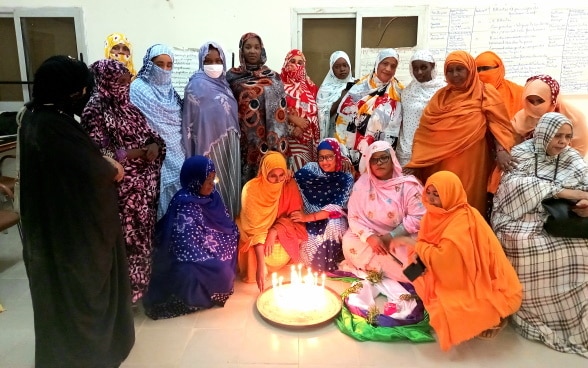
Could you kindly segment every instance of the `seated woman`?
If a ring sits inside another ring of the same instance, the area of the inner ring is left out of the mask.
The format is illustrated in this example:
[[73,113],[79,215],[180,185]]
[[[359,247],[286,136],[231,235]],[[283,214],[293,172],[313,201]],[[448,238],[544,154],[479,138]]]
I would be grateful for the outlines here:
[[[349,149],[353,164],[359,166],[360,160],[371,143],[378,140],[387,141],[394,147],[396,146],[402,119],[401,112],[400,95],[403,85],[396,79],[395,75],[399,60],[399,55],[395,49],[389,48],[379,52],[372,72],[364,77],[351,88],[338,107],[335,138]],[[364,173],[365,168],[363,160],[359,172]]]
[[[572,124],[566,116],[552,112],[542,116],[535,130],[534,137],[514,147],[511,154],[520,162],[515,170],[504,174],[495,197],[492,219],[492,226],[505,251],[506,255],[516,270],[523,285],[523,299],[521,308],[510,320],[522,337],[542,342],[557,351],[576,353],[588,358],[588,275],[586,264],[588,257],[588,239],[554,237],[544,231],[543,226],[547,216],[541,203],[543,199],[554,197],[565,198],[578,201],[577,207],[588,206],[588,165],[578,153],[569,146],[573,132]],[[577,213],[583,217],[588,217],[587,209],[577,209]]]
[[395,253],[395,257],[403,263],[408,259],[408,248],[402,245],[395,247],[396,237],[415,236],[419,229],[420,221],[425,209],[421,201],[422,186],[413,175],[404,175],[389,142],[378,141],[371,144],[367,151],[367,172],[361,175],[353,187],[348,206],[348,214],[349,228],[345,234],[342,243],[346,266],[364,271],[382,271],[385,276],[397,281],[409,282],[402,270],[402,266],[392,256],[389,252]]
[[483,338],[492,338],[506,323],[505,318],[515,312],[521,304],[522,290],[516,273],[506,257],[498,240],[485,220],[477,210],[467,203],[467,196],[459,178],[451,171],[440,171],[428,177],[422,199],[427,211],[423,217],[415,247],[416,253],[427,268],[423,275],[412,282],[430,317],[430,322],[436,333],[440,346],[444,350],[479,335]]
[[186,160],[182,166],[180,177],[182,187],[173,198],[163,218],[156,225],[156,244],[153,257],[153,271],[148,290],[143,300],[146,315],[153,319],[171,318],[215,306],[222,307],[233,292],[238,238],[238,230],[215,187],[215,167],[212,161],[204,156],[196,155]]
[[334,136],[335,122],[338,107],[341,100],[355,82],[355,80],[351,72],[351,62],[348,55],[343,51],[336,51],[331,54],[329,62],[329,70],[320,86],[317,97],[317,104],[319,111],[319,119],[320,135],[321,139]]
[[345,171],[339,143],[334,138],[326,138],[317,146],[318,156],[318,162],[309,163],[295,173],[295,178],[302,195],[305,210],[292,212],[291,218],[296,222],[306,222],[306,227],[309,240],[302,242],[300,249],[301,259],[304,264],[316,271],[331,271],[337,269],[337,264],[343,260],[341,241],[343,235],[348,227],[345,212],[354,180],[350,172]]
[[240,275],[244,282],[256,282],[260,291],[264,291],[266,271],[276,271],[291,261],[295,263],[299,262],[299,243],[308,239],[304,224],[295,222],[289,217],[293,212],[302,210],[302,199],[295,180],[286,180],[288,174],[285,157],[281,153],[271,150],[262,157],[258,175],[245,184],[242,193],[242,206],[240,214],[236,220],[240,233],[238,261]]

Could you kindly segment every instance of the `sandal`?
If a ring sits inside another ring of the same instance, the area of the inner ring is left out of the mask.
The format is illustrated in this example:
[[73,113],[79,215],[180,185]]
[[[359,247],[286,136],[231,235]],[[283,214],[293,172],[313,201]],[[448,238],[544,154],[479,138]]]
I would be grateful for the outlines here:
[[491,340],[495,338],[499,333],[499,332],[505,328],[508,323],[507,319],[501,319],[500,323],[498,325],[486,330],[482,332],[478,335],[476,337],[480,339],[487,340]]

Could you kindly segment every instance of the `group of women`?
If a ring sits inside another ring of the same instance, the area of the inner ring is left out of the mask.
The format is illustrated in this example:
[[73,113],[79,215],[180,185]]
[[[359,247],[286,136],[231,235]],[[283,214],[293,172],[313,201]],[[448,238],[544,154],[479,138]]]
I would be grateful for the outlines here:
[[[264,44],[258,34],[246,33],[239,42],[239,66],[228,70],[223,50],[216,42],[204,42],[199,51],[199,68],[189,80],[182,100],[172,86],[173,49],[159,43],[148,48],[140,71],[134,74],[129,40],[119,33],[107,37],[104,59],[89,65],[94,84],[81,65],[66,59],[49,60],[34,81],[41,85],[56,70],[67,80],[59,91],[36,89],[20,134],[23,142],[22,194],[34,191],[33,171],[46,163],[34,157],[34,151],[58,148],[43,140],[35,121],[48,113],[84,147],[89,165],[100,169],[86,178],[96,184],[80,191],[80,200],[90,203],[103,201],[96,214],[102,222],[85,224],[88,239],[95,233],[94,247],[110,253],[108,265],[95,256],[96,267],[86,267],[80,279],[96,277],[90,271],[112,278],[110,298],[135,303],[142,299],[146,314],[154,319],[168,318],[215,306],[223,306],[232,293],[236,274],[264,290],[268,273],[290,264],[302,263],[316,271],[329,272],[339,268],[358,272],[378,272],[388,279],[412,284],[427,309],[443,350],[475,336],[488,337],[500,330],[508,317],[525,337],[541,341],[557,350],[588,356],[587,307],[588,300],[587,239],[554,238],[541,229],[546,216],[540,201],[551,196],[578,200],[576,213],[588,217],[587,164],[572,146],[583,149],[583,139],[576,139],[577,125],[558,101],[559,84],[548,75],[531,76],[524,88],[504,79],[504,66],[494,53],[484,53],[475,59],[465,51],[454,51],[445,58],[444,78],[437,77],[434,56],[426,50],[417,51],[410,60],[411,82],[406,88],[394,77],[400,56],[394,49],[383,49],[378,55],[372,72],[356,80],[352,75],[349,57],[342,50],[331,54],[329,71],[319,89],[306,74],[306,58],[299,49],[288,52],[280,74],[267,67]],[[36,283],[44,275],[62,279],[47,262],[32,256],[45,235],[41,230],[43,195],[37,201],[22,201],[25,254],[35,309],[46,306],[46,292]],[[105,327],[118,324],[128,332],[129,313],[121,303],[116,311],[111,305]],[[419,257],[426,271],[409,280],[403,271]],[[39,359],[57,359],[39,339]],[[60,242],[79,238],[79,230],[53,236]],[[108,238],[96,232],[101,223],[113,231]],[[80,319],[90,312],[80,306],[67,304],[64,309],[81,310]],[[102,349],[124,350],[130,339]],[[71,115],[81,115],[81,124],[73,128]],[[72,335],[87,333],[80,325],[71,328]],[[118,218],[112,219],[113,201],[117,200]],[[61,321],[65,312],[56,310],[52,317]],[[84,211],[73,208],[62,219]],[[117,195],[103,191],[105,181]],[[119,341],[109,336],[102,345]],[[132,290],[123,286],[128,276]],[[117,362],[129,351],[117,353]]]

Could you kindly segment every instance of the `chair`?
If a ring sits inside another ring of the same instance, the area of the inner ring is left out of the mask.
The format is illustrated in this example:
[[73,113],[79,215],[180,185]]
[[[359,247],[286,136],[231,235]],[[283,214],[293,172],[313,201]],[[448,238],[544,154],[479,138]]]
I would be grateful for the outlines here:
[[19,233],[21,240],[23,239],[19,213],[14,210],[14,195],[13,191],[4,184],[0,183],[0,193],[5,195],[12,208],[10,209],[0,209],[0,231],[6,232],[6,230],[15,225],[17,225]]
[[5,176],[3,172],[3,166],[6,159],[13,159],[17,160],[15,155],[5,155],[0,158],[0,184],[6,186],[13,194],[16,181],[16,177]]

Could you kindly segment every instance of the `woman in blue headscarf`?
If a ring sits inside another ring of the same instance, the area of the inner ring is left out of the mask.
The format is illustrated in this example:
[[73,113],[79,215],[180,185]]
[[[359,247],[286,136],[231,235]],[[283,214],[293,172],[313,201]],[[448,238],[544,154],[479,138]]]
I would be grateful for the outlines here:
[[336,269],[339,262],[343,260],[342,237],[348,227],[346,216],[346,208],[354,181],[351,173],[343,168],[350,167],[350,162],[345,166],[339,144],[334,138],[326,138],[320,142],[317,148],[318,156],[318,162],[310,162],[295,173],[295,179],[301,192],[304,204],[304,212],[296,211],[290,217],[296,222],[305,222],[308,234],[308,240],[302,242],[300,248],[300,256],[305,265],[316,271],[332,271]]
[[148,291],[143,300],[146,315],[153,319],[171,318],[215,306],[223,306],[232,293],[235,276],[237,247],[239,235],[236,225],[230,217],[221,197],[215,188],[215,165],[209,158],[197,155],[186,160],[182,167],[180,177],[182,187],[173,198],[165,215],[156,225],[156,245],[153,257],[153,272]]
[[199,52],[199,69],[191,78],[185,89],[185,103],[183,113],[182,134],[188,157],[197,154],[209,157],[216,163],[219,182],[218,190],[226,205],[232,218],[238,215],[240,209],[241,173],[238,110],[237,103],[226,79],[226,60],[223,50],[217,43],[208,41],[201,46]]
[[132,104],[139,108],[146,117],[148,125],[162,137],[166,144],[166,154],[161,171],[160,186],[160,194],[157,215],[158,220],[163,216],[172,197],[181,187],[179,180],[179,173],[186,156],[181,141],[181,122],[182,100],[173,87],[171,79],[174,57],[172,49],[166,45],[156,44],[148,49],[143,61],[143,65],[136,78],[131,84],[130,91],[130,97]]

